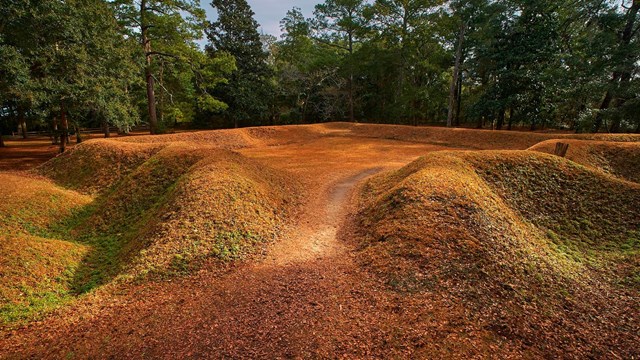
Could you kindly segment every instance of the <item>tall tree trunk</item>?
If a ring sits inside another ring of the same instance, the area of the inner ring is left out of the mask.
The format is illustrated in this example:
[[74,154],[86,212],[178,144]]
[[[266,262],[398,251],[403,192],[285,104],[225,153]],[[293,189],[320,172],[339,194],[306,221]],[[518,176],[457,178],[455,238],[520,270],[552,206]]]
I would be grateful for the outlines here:
[[52,145],[57,145],[59,141],[58,124],[58,122],[57,117],[54,116],[52,120]]
[[20,123],[21,130],[21,134],[23,139],[27,139],[27,128],[26,121],[22,120]]
[[5,147],[5,145],[3,137],[1,130],[0,131],[0,148],[3,147]]
[[77,125],[74,125],[74,129],[76,134],[76,144],[80,144],[83,140],[81,136],[80,129],[81,128]]
[[66,115],[66,111],[64,107],[64,103],[61,106],[61,115],[60,119],[61,119],[60,125],[61,125],[60,147],[60,153],[61,153],[65,152],[67,143],[68,143],[68,121]]
[[17,109],[18,115],[18,120],[20,128],[20,132],[22,136],[23,139],[27,139],[27,128],[24,109],[18,105]]
[[[596,114],[596,116],[592,130],[593,134],[599,132],[603,124],[603,119],[602,111],[607,110],[613,98],[611,90],[608,90],[605,95],[603,100],[599,108],[600,111]],[[618,74],[614,74],[613,82],[617,81]]]
[[614,118],[616,119],[613,119],[609,128],[609,132],[612,133],[619,133],[621,129],[621,120],[618,118]]
[[509,114],[508,126],[508,130],[512,130],[512,126],[514,117],[514,112],[516,112],[511,107]]
[[354,105],[354,86],[353,81],[354,79],[352,62],[353,52],[353,45],[354,41],[352,32],[349,32],[349,69],[348,90],[349,112],[349,122],[355,122]]
[[303,125],[304,124],[306,124],[306,121],[307,109],[310,96],[310,92],[308,92],[305,99],[302,110],[302,117],[301,117]]
[[500,109],[498,115],[497,123],[496,128],[497,130],[501,130],[503,126],[505,118],[505,109]]
[[153,76],[151,72],[151,57],[147,55],[147,65],[145,69],[147,88],[148,110],[150,130],[150,134],[156,134],[157,130],[157,117],[155,101],[154,84],[154,80]]
[[[615,116],[612,120],[609,130],[610,133],[617,133],[621,132],[621,120],[620,116]],[[612,105],[616,108],[619,108],[623,106],[626,101],[626,99],[620,98],[616,98],[614,101],[614,105]],[[624,74],[621,79],[621,82],[630,81],[630,74],[627,78]]]
[[[630,72],[614,72],[610,83],[610,87],[607,91],[600,106],[600,112],[597,113],[592,130],[592,132],[597,133],[603,125],[603,117],[601,113],[604,110],[608,109],[614,97],[612,90],[619,87],[620,83],[629,81],[631,78]],[[629,45],[634,34],[634,29],[637,15],[640,10],[640,0],[633,0],[633,2],[627,13],[627,21],[619,39],[618,47],[621,48],[625,47]],[[634,67],[632,63],[630,67]],[[633,59],[630,60],[633,64]]]
[[157,130],[157,118],[154,88],[154,80],[151,67],[152,63],[151,43],[148,37],[148,32],[149,26],[146,22],[147,0],[141,0],[140,5],[141,33],[142,43],[146,58],[145,73],[147,89],[148,110],[150,130],[150,134],[156,134]]
[[460,122],[461,102],[462,82],[462,74],[461,72],[458,81],[457,89],[456,104],[455,121],[455,125],[456,127],[460,126]]
[[465,28],[465,24],[466,23],[462,22],[459,33],[459,37],[456,51],[454,68],[453,75],[450,87],[449,100],[448,112],[447,123],[447,127],[451,127],[453,124],[453,120],[456,94],[457,90],[458,80],[460,69],[462,54],[462,50],[464,42]]
[[106,119],[104,119],[101,121],[102,131],[103,129],[104,138],[109,138],[110,136],[110,126]]
[[[164,97],[165,99],[165,92],[161,90],[157,97],[157,102],[156,111],[158,120],[160,124],[165,124],[164,119],[164,110],[163,112],[165,102]],[[157,79],[159,85],[161,89],[164,89],[163,73],[164,71],[164,61],[161,59],[159,62],[158,76]]]

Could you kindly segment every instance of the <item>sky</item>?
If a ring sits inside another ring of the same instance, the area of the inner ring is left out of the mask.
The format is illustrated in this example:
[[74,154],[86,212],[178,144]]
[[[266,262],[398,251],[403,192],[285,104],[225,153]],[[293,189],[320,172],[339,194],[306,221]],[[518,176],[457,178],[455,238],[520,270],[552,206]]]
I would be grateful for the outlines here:
[[[279,37],[281,33],[279,21],[285,17],[286,12],[295,6],[301,8],[303,13],[307,17],[311,17],[315,4],[323,2],[320,0],[247,0],[252,9],[256,13],[255,18],[260,25],[259,31]],[[208,20],[215,20],[216,14],[210,4],[211,0],[201,0],[201,6],[206,10]]]

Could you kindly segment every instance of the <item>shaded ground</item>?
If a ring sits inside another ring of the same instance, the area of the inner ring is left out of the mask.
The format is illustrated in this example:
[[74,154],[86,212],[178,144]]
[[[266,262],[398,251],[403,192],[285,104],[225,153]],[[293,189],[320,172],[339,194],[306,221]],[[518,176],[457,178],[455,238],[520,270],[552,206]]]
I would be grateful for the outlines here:
[[51,141],[47,138],[34,138],[30,139],[17,141],[5,140],[6,147],[0,149],[0,171],[17,170],[27,170],[35,167],[47,161],[59,153],[59,147],[56,145],[51,145]]
[[335,128],[336,136],[309,139],[307,143],[240,149],[241,154],[297,176],[308,191],[304,205],[278,242],[271,245],[262,257],[243,263],[231,263],[224,269],[213,263],[193,275],[167,281],[125,286],[108,286],[59,311],[45,319],[22,328],[0,332],[0,358],[239,358],[416,358],[539,357],[543,355],[533,348],[495,335],[493,331],[466,322],[465,307],[426,293],[410,296],[388,291],[382,280],[363,270],[354,258],[353,237],[355,192],[362,180],[376,173],[401,167],[427,152],[456,148],[451,144],[437,145],[389,139],[344,136]]
[[[0,149],[0,171],[8,171],[12,170],[19,171],[31,169],[44,163],[54,157],[59,153],[59,145],[52,145],[51,138],[42,136],[30,137],[26,139],[5,139],[5,147]],[[104,136],[95,134],[87,135],[82,136],[84,141],[97,138],[101,138]],[[75,147],[75,138],[72,137],[70,144],[66,147],[69,149]],[[117,137],[117,134],[113,134],[112,137]]]

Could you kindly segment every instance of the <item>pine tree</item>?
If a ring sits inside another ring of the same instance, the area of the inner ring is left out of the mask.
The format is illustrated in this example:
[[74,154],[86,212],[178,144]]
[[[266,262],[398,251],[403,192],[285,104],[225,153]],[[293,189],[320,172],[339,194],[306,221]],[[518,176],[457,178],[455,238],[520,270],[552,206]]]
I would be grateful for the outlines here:
[[326,2],[316,5],[314,13],[315,17],[314,22],[314,26],[317,33],[316,39],[324,43],[347,52],[345,64],[346,73],[349,113],[349,121],[355,122],[355,96],[354,71],[353,57],[356,45],[359,41],[359,36],[364,26],[365,21],[363,15],[365,4],[364,0],[324,0]]
[[127,28],[131,29],[129,36],[139,38],[139,42],[144,53],[144,69],[146,86],[148,118],[152,135],[158,131],[156,85],[158,67],[154,59],[162,58],[172,62],[189,62],[198,57],[197,45],[194,43],[201,38],[205,16],[204,11],[199,6],[199,0],[119,0],[115,2],[117,6],[119,18]]
[[232,74],[228,83],[217,86],[215,94],[229,106],[225,113],[226,117],[232,121],[235,127],[262,123],[268,116],[270,101],[273,95],[273,87],[270,81],[273,72],[267,63],[268,55],[264,50],[257,30],[259,25],[254,18],[254,13],[245,0],[213,0],[212,5],[218,12],[218,19],[209,26],[207,32],[209,43],[206,49],[211,57],[218,56],[221,52],[231,54],[236,60],[237,69]]

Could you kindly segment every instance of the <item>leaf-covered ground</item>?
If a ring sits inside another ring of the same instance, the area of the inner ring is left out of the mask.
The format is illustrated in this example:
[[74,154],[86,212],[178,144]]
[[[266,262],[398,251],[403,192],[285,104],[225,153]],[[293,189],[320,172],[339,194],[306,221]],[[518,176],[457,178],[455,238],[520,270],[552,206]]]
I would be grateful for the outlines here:
[[[554,137],[588,139],[594,136],[462,130],[334,123],[296,127],[269,127],[89,141],[30,173],[0,174],[2,197],[32,188],[0,208],[3,253],[0,264],[10,276],[0,277],[4,297],[4,329],[0,331],[0,358],[73,358],[204,358],[344,357],[351,358],[588,357],[639,356],[633,345],[638,339],[638,185],[616,178],[596,166],[589,169],[570,161],[530,151],[494,151],[498,149],[523,150]],[[608,140],[638,142],[638,135],[595,136],[606,147]],[[490,149],[491,151],[459,152],[454,149]]]

